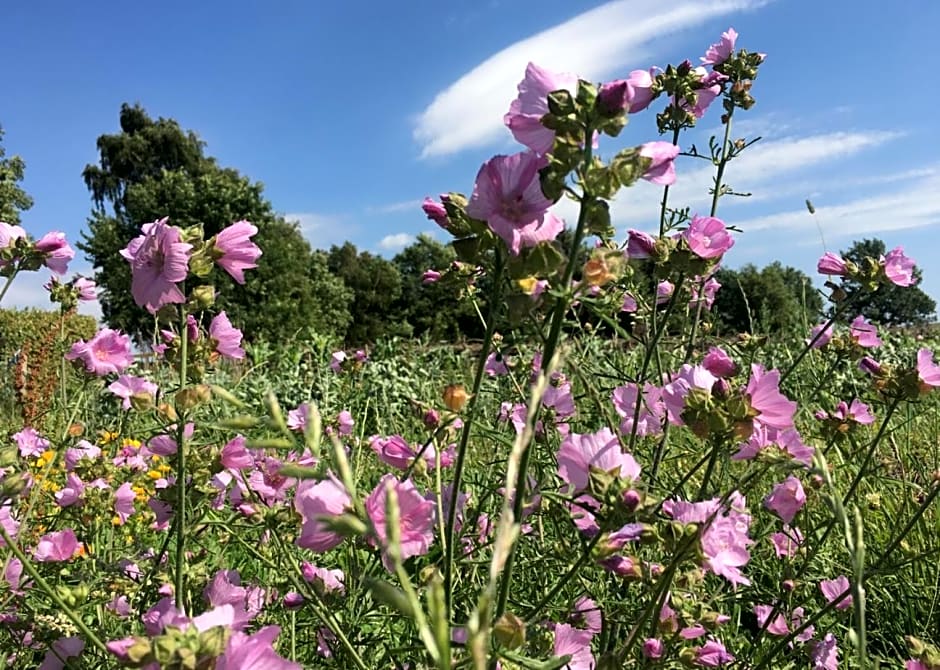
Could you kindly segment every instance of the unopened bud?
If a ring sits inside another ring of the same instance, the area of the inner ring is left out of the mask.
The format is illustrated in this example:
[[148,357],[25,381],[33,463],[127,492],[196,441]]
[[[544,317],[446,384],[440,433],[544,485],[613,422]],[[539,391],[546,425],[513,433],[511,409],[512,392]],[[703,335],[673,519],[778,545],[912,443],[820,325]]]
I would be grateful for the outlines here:
[[526,636],[526,630],[525,623],[517,616],[510,612],[505,612],[495,624],[493,630],[494,635],[499,643],[508,649],[515,649],[522,646],[525,642]]
[[194,288],[191,294],[191,300],[199,309],[207,309],[215,303],[216,292],[213,286],[209,285],[202,285]]
[[443,394],[443,400],[448,409],[454,412],[459,412],[466,404],[469,396],[465,388],[462,384],[453,384],[446,387]]

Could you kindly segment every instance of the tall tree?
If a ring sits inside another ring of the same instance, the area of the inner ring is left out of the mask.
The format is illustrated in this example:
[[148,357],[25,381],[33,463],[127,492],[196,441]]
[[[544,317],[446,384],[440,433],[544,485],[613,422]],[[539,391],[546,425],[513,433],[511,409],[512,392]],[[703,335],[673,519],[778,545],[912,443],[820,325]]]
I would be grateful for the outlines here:
[[761,269],[749,263],[738,270],[722,269],[716,273],[716,279],[723,285],[717,294],[713,310],[719,326],[726,332],[750,332],[773,333],[801,330],[815,322],[823,307],[820,295],[813,287],[811,279],[800,270],[775,262]]
[[340,246],[333,246],[328,253],[328,267],[331,273],[339,277],[353,294],[350,306],[351,321],[346,334],[346,341],[351,345],[373,342],[387,336],[409,334],[402,313],[397,313],[395,308],[402,291],[402,280],[395,265],[381,257],[365,252],[359,252],[353,244],[348,242]]
[[[918,286],[922,280],[922,272],[918,269],[914,270],[915,285],[903,287],[892,284],[879,286],[877,290],[871,291],[853,282],[847,282],[847,288],[853,309],[849,319],[860,313],[870,320],[885,325],[914,325],[932,322],[936,307],[936,302]],[[886,253],[886,245],[881,239],[865,239],[854,242],[851,247],[842,253],[843,257],[858,264],[867,256],[877,259]]]
[[205,145],[193,131],[184,131],[174,119],[151,119],[142,107],[123,104],[120,114],[120,132],[98,137],[99,164],[85,167],[83,176],[94,203],[87,233],[79,246],[96,268],[96,281],[103,290],[101,295],[102,313],[107,322],[145,340],[153,330],[153,318],[132,302],[129,266],[118,252],[139,233],[141,224],[165,217],[178,226],[201,225],[207,238],[237,220],[247,219],[259,228],[255,241],[263,251],[256,270],[245,274],[246,285],[236,285],[217,268],[207,280],[218,289],[217,308],[226,310],[248,339],[276,339],[308,329],[329,333],[336,330],[320,316],[330,310],[320,303],[324,296],[342,297],[342,286],[334,286],[337,291],[323,293],[314,285],[319,281],[329,281],[313,262],[310,247],[295,225],[276,216],[270,202],[264,198],[262,183],[252,181],[234,169],[220,167],[214,158],[204,155]]
[[8,158],[2,144],[4,130],[0,126],[0,221],[15,225],[20,223],[20,213],[32,207],[34,200],[21,188],[20,183],[24,179],[25,161],[19,156],[15,155]]

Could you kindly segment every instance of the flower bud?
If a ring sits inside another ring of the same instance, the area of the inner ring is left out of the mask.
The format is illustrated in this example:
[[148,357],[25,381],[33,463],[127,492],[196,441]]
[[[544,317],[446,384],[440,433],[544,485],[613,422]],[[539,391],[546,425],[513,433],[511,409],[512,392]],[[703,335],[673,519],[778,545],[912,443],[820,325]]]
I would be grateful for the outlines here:
[[510,612],[505,612],[494,625],[493,630],[494,635],[499,643],[508,649],[515,649],[520,647],[525,643],[526,637],[526,630],[525,623],[517,616]]
[[446,407],[454,412],[458,412],[465,406],[469,396],[465,388],[462,384],[451,384],[446,387],[443,394],[443,400]]
[[191,294],[191,300],[194,305],[200,309],[207,309],[215,303],[216,292],[213,286],[207,285],[202,285],[194,288]]

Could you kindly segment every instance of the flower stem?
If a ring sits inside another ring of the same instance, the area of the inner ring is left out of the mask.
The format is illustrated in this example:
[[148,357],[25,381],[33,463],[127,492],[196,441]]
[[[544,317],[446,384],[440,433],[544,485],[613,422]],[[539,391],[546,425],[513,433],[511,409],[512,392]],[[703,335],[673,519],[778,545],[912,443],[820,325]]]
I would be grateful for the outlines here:
[[[177,495],[176,506],[177,521],[175,525],[176,533],[175,578],[175,593],[176,605],[181,611],[186,612],[185,581],[186,562],[185,557],[186,505],[186,455],[185,432],[186,421],[185,412],[177,400],[177,428],[176,491]],[[180,383],[178,393],[184,389],[187,383],[188,343],[189,339],[185,306],[180,306]]]
[[22,550],[0,523],[0,536],[13,553],[20,561],[26,571],[40,588],[72,622],[85,637],[87,641],[109,656],[111,655],[104,643],[73,609],[66,604],[56,591],[45,580]]
[[0,301],[1,303],[14,279],[17,273],[15,270],[7,279],[3,286],[0,290]]
[[505,261],[501,250],[497,249],[494,268],[495,284],[489,308],[489,317],[486,321],[486,327],[483,344],[478,360],[466,416],[462,430],[456,456],[451,491],[451,500],[447,512],[445,532],[445,557],[443,575],[443,586],[448,612],[452,604],[453,570],[457,508],[457,500],[461,485],[471,429],[477,413],[478,401],[486,364],[495,332],[497,311],[502,297],[503,274]]

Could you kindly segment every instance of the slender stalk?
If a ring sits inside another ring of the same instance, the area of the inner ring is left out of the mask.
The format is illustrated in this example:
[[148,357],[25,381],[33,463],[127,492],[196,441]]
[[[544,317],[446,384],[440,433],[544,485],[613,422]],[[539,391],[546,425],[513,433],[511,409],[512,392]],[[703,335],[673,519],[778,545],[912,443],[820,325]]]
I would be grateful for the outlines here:
[[[176,490],[177,494],[176,507],[177,522],[176,527],[175,588],[176,606],[185,613],[186,609],[185,585],[186,587],[185,573],[186,568],[185,551],[186,513],[186,455],[185,432],[186,421],[185,412],[177,403],[177,429]],[[187,384],[188,344],[189,339],[185,307],[181,306],[180,311],[180,384],[178,392],[183,390]]]
[[539,602],[531,608],[526,618],[529,625],[536,623],[536,619],[540,614],[542,610],[568,583],[574,575],[578,573],[583,566],[587,563],[591,556],[592,551],[604,534],[599,531],[589,542],[585,547],[578,559]]
[[[574,275],[579,249],[584,237],[589,205],[595,198],[586,190],[582,195],[577,223],[568,260],[561,281],[561,286],[568,290]],[[557,348],[565,315],[570,304],[570,298],[566,295],[558,299],[553,312],[550,330],[542,353],[541,370],[546,372],[552,364]],[[515,490],[515,498],[513,502],[513,518],[517,520],[521,518],[524,505],[526,481],[529,461],[532,451],[532,445],[528,444],[521,455]],[[499,618],[505,610],[515,562],[516,544],[513,544],[508,553],[498,593],[495,618]],[[588,167],[592,162],[593,128],[588,124],[585,130],[583,166]],[[542,402],[541,395],[532,410],[532,415],[537,416],[541,408]]]
[[53,587],[45,580],[22,550],[1,524],[0,526],[0,536],[13,553],[21,562],[24,570],[29,574],[40,588],[71,621],[79,630],[87,640],[105,654],[111,656],[104,643],[97,635],[70,606],[66,604]]
[[[66,411],[67,405],[67,362],[64,356],[60,356],[60,375],[59,380],[62,411],[63,415]],[[65,320],[67,315],[64,311],[60,311],[59,324],[59,349],[65,346]],[[65,425],[66,435],[69,428],[70,424]]]
[[890,419],[900,403],[900,398],[895,398],[890,404],[879,429],[869,448],[863,461],[860,465],[858,470],[848,490],[843,498],[842,504],[847,505],[861,481],[865,477],[865,472],[875,453],[887,429]]
[[489,317],[486,321],[486,327],[483,344],[478,360],[466,416],[461,434],[454,466],[454,474],[452,482],[452,500],[447,512],[445,540],[445,556],[443,576],[445,600],[449,613],[452,604],[453,570],[456,519],[457,513],[457,496],[461,486],[471,430],[477,411],[480,390],[484,376],[486,363],[495,333],[496,317],[502,298],[503,276],[505,261],[502,251],[497,247],[494,270],[495,284],[489,308]]
[[7,279],[3,286],[0,290],[0,301],[1,303],[14,279],[17,273],[14,271]]
[[[659,236],[662,237],[665,235],[665,224],[669,191],[670,187],[668,184],[664,186],[661,204],[659,231]],[[673,131],[672,144],[677,146],[682,127],[676,127]]]

